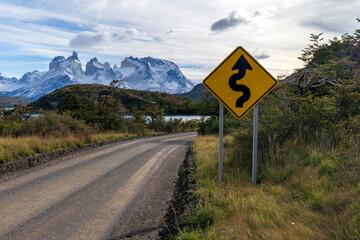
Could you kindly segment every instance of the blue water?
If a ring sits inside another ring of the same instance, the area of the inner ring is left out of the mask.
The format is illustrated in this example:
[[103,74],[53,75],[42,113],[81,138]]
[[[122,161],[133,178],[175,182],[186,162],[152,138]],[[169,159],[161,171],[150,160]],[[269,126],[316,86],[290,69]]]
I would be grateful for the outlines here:
[[[164,115],[165,120],[168,121],[171,119],[182,119],[182,121],[199,120],[199,121],[203,118],[207,119],[208,118],[207,116],[197,115]],[[124,117],[126,118],[132,118],[132,116],[133,115],[129,114]],[[146,116],[147,120],[150,120],[150,116]]]
[[[208,116],[196,115],[164,115],[165,120],[168,121],[171,119],[183,119],[181,120],[185,122],[188,121],[193,120],[197,120],[201,121],[202,118],[206,119],[210,118]],[[42,115],[40,114],[33,114],[30,116],[34,117],[38,117]],[[127,118],[132,118],[132,114],[128,114],[124,117]],[[146,117],[148,121],[150,120],[150,116],[146,116]],[[10,110],[14,108],[12,108],[5,108],[5,110]]]
[[[171,119],[171,118],[174,119],[182,119],[183,121],[196,120],[200,120],[205,116],[199,115],[164,115],[165,120],[167,121]],[[205,118],[207,118],[206,116]]]

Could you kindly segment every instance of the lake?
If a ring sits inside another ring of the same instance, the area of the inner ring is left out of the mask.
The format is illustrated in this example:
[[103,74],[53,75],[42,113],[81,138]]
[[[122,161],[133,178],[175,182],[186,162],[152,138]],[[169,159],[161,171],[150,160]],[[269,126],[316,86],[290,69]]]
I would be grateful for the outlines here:
[[[166,121],[169,121],[171,119],[182,119],[182,121],[199,120],[199,121],[203,118],[208,119],[209,117],[210,116],[194,115],[163,115]],[[42,114],[33,114],[30,116],[34,117],[38,117]],[[128,114],[124,117],[127,118],[132,118],[132,114]],[[11,110],[14,108],[5,108],[5,110]],[[146,116],[147,120],[150,120],[150,116]]]
[[[171,119],[182,119],[182,121],[199,120],[199,121],[203,118],[208,119],[206,118],[210,118],[208,116],[196,115],[163,115],[166,121],[169,121]],[[130,118],[133,116],[130,114],[128,114],[124,117],[126,118]],[[146,116],[147,120],[150,120],[150,116]]]
[[[183,121],[196,120],[201,120],[204,116],[200,115],[164,115],[165,120],[167,121],[171,119],[171,118],[174,119],[182,119]],[[205,115],[205,119],[209,117],[206,116]]]

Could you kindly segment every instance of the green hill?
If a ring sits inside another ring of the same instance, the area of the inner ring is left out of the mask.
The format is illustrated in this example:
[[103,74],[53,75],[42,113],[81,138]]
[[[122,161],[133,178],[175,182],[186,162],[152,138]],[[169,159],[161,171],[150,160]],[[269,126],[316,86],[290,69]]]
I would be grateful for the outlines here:
[[27,99],[20,97],[4,96],[0,96],[0,106],[9,107],[13,107],[15,105],[27,105],[32,102],[31,101]]
[[[190,98],[178,96],[174,96],[166,93],[151,92],[135,90],[121,89],[115,88],[112,98],[120,100],[124,108],[131,113],[138,110],[143,110],[154,105],[164,109],[166,114],[197,114],[197,104],[193,103]],[[100,98],[108,93],[110,87],[108,86],[93,84],[80,84],[76,85],[70,85],[54,91],[42,97],[28,106],[35,108],[54,111],[59,110],[63,104],[63,99],[69,94],[74,92],[81,96],[91,96],[91,98]]]
[[198,83],[200,84],[195,85],[195,87],[190,91],[186,93],[178,94],[175,96],[179,96],[191,98],[193,102],[201,102],[202,100],[203,93],[204,91],[208,91],[204,86],[202,83]]

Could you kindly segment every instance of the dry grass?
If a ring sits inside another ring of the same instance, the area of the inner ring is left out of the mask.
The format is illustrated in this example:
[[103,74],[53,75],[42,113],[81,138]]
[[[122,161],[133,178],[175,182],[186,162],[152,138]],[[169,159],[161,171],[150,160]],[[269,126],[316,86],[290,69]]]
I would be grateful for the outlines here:
[[[44,137],[36,136],[12,137],[0,137],[0,164],[4,164],[17,159],[34,155],[40,153],[45,153],[53,151],[67,148],[78,147],[88,144],[105,141],[111,139],[121,140],[121,139],[138,137],[140,134],[130,134],[114,132],[107,132],[105,133],[97,133],[90,135],[86,136],[80,135],[81,136],[74,135],[69,133],[66,137],[54,137],[50,136]],[[140,136],[144,136],[155,135],[155,132],[148,131]]]
[[[292,151],[288,154],[282,153],[283,157],[287,156],[293,158],[287,162],[313,162],[313,164],[301,164],[297,166],[296,171],[285,170],[278,167],[278,174],[282,175],[281,171],[291,172],[286,181],[279,183],[264,178],[263,182],[254,187],[251,183],[250,174],[239,168],[232,161],[232,137],[225,137],[224,180],[222,184],[218,184],[218,138],[214,136],[199,136],[193,146],[197,167],[197,189],[195,193],[198,204],[194,209],[190,209],[183,218],[187,226],[177,239],[329,239],[360,239],[360,205],[359,201],[360,193],[360,185],[346,185],[337,179],[337,171],[331,158],[332,154],[314,150],[310,151],[309,158],[301,160],[302,154]],[[276,171],[270,174],[269,179],[281,179],[281,176],[276,176]],[[294,168],[293,164],[289,163],[282,168]]]
[[77,136],[69,135],[66,137],[61,138],[49,137],[41,137],[35,136],[17,137],[19,138],[11,137],[0,137],[0,163],[6,163],[15,159],[16,159],[33,155],[37,153],[44,153],[56,150],[72,147],[80,146],[84,144],[88,141],[87,137],[83,136]]

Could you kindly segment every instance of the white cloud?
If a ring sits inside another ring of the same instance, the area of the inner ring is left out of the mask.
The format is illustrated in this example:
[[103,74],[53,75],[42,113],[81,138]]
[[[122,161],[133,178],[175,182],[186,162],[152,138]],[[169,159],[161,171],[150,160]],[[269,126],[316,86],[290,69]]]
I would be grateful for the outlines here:
[[128,39],[132,37],[138,36],[141,33],[135,28],[130,28],[126,30],[125,31],[118,34],[116,34],[116,38],[117,40],[121,40]]
[[251,54],[255,59],[259,60],[266,59],[270,57],[270,55],[264,51],[260,51],[258,48],[256,49],[255,50],[251,52]]
[[98,33],[86,32],[82,32],[70,40],[69,45],[70,48],[89,49],[98,47],[105,44],[109,39],[109,37],[107,33]]
[[184,29],[179,29],[173,28],[175,29],[169,29],[165,31],[165,34],[168,35],[174,35],[185,32],[187,31]]
[[48,27],[44,27],[39,29],[34,25],[30,25],[19,27],[3,25],[0,25],[1,38],[0,41],[8,41],[10,42],[14,41],[23,42],[31,42],[40,44],[57,45],[56,43],[60,43],[60,44],[64,43],[71,34],[63,31],[53,29]]
[[126,30],[125,33],[129,35],[129,36],[133,36],[139,34],[139,31],[135,28],[130,28]]
[[163,41],[163,38],[159,36],[155,36],[154,35],[153,40],[159,42]]
[[59,13],[42,8],[31,8],[17,5],[13,4],[1,3],[0,1],[0,17],[7,19],[15,19],[25,21],[36,21],[44,19],[59,19],[65,21],[81,24],[90,23],[85,19],[81,18],[76,15]]
[[217,20],[211,25],[211,31],[216,32],[221,32],[227,30],[227,29],[235,27],[241,24],[246,24],[250,22],[243,17],[236,11],[233,11],[228,14],[228,15]]

